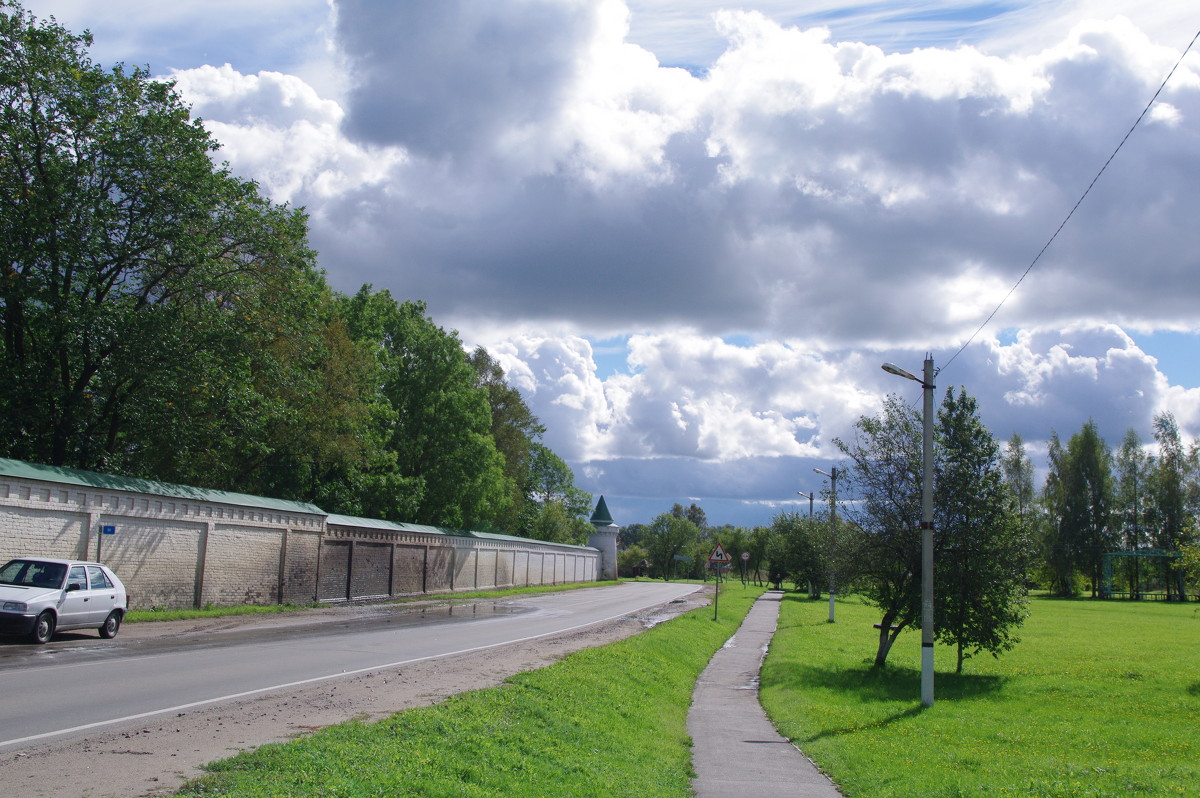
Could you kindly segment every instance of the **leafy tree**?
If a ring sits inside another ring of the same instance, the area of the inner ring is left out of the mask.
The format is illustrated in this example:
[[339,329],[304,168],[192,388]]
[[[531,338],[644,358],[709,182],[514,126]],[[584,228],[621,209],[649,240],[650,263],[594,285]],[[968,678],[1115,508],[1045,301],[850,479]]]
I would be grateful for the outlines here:
[[531,452],[528,477],[525,490],[527,499],[535,505],[542,505],[552,501],[557,501],[573,516],[583,516],[588,514],[592,508],[593,495],[575,486],[573,473],[569,466],[549,448],[539,443],[533,443],[530,448]]
[[396,456],[396,471],[413,487],[416,507],[409,518],[396,518],[400,505],[386,510],[380,517],[458,528],[494,527],[504,515],[512,496],[505,482],[504,461],[491,436],[491,418],[488,400],[456,334],[442,330],[426,316],[423,302],[397,303],[387,291],[374,292],[366,285],[353,297],[345,301],[343,311],[352,337],[372,351],[378,365],[376,394],[388,410],[385,447]]
[[[1023,583],[1027,544],[1011,509],[1011,493],[1003,483],[998,445],[979,420],[974,398],[948,391],[939,413],[935,436],[934,534],[936,631],[939,640],[958,647],[959,669],[965,657],[982,650],[998,655],[1016,642],[1011,632],[1023,619]],[[852,442],[835,441],[852,465],[843,472],[846,486],[858,499],[844,505],[854,533],[840,543],[855,563],[860,592],[883,612],[874,666],[881,667],[901,630],[919,625],[921,618],[921,493],[923,473],[919,414],[894,396],[888,396],[880,416],[859,418]]]
[[1043,487],[1041,502],[1043,513],[1041,521],[1040,538],[1045,568],[1044,581],[1054,596],[1074,596],[1077,592],[1075,577],[1078,561],[1077,545],[1067,537],[1064,523],[1068,469],[1067,455],[1056,432],[1052,431],[1048,443],[1048,475]]
[[504,459],[504,471],[509,498],[507,510],[498,523],[508,534],[525,535],[531,519],[527,515],[530,487],[530,472],[535,446],[546,429],[533,414],[517,389],[508,384],[502,367],[484,348],[478,347],[467,358],[475,372],[478,386],[486,391],[491,414],[491,434],[494,444]]
[[818,520],[796,512],[782,512],[773,518],[771,527],[772,541],[768,554],[774,582],[785,578],[791,580],[799,590],[801,584],[807,587],[810,596],[819,598],[822,582],[827,572],[826,566],[818,540],[827,536],[828,524],[821,524]]
[[[1122,548],[1129,552],[1136,552],[1146,547],[1147,541],[1149,498],[1148,482],[1152,461],[1147,454],[1136,431],[1129,428],[1115,457],[1115,482],[1113,512],[1113,522]],[[1139,588],[1141,581],[1140,562],[1137,557],[1126,558],[1125,579],[1129,588],[1130,598],[1139,598]]]
[[1112,457],[1094,422],[1089,419],[1077,434],[1073,435],[1067,446],[1062,529],[1065,544],[1074,547],[1078,554],[1080,565],[1088,577],[1093,598],[1097,595],[1100,583],[1103,555],[1113,548],[1114,540],[1110,526],[1112,502]]
[[708,529],[706,515],[702,508],[694,503],[685,508],[680,504],[676,502],[671,509],[671,514],[679,518],[685,518],[694,524],[699,531],[703,532]]
[[650,556],[647,550],[635,544],[620,550],[618,554],[618,572],[621,577],[636,577],[644,575],[649,566]]
[[699,530],[692,521],[670,513],[665,513],[655,518],[646,528],[642,542],[649,554],[656,573],[665,580],[669,580],[675,572],[675,557],[688,551],[699,539]]
[[618,545],[622,548],[631,547],[641,545],[648,529],[647,525],[639,523],[633,523],[621,528],[618,534]]
[[750,560],[748,565],[754,581],[756,585],[761,585],[763,581],[763,567],[768,561],[768,552],[773,535],[771,527],[758,526],[751,531],[749,542]]
[[[1161,413],[1154,417],[1154,436],[1159,448],[1158,458],[1151,472],[1150,487],[1154,544],[1159,548],[1171,552],[1179,552],[1195,533],[1195,505],[1190,506],[1189,482],[1195,482],[1196,460],[1194,453],[1190,458],[1184,451],[1177,424],[1171,413]],[[1176,566],[1170,570],[1167,582],[1167,599],[1184,599],[1185,592],[1183,571]]]
[[534,516],[532,525],[527,528],[525,536],[540,540],[581,545],[587,542],[588,537],[593,528],[590,524],[582,519],[561,501],[556,499],[552,499],[540,505],[538,513]]
[[874,665],[882,668],[895,640],[902,630],[920,622],[921,539],[920,535],[922,462],[921,443],[921,422],[918,414],[893,394],[886,399],[880,416],[860,418],[855,425],[853,439],[847,442],[838,439],[834,442],[852,464],[840,474],[848,493],[857,495],[859,501],[846,504],[844,512],[862,531],[861,547],[856,556],[861,593],[882,611],[879,639]]
[[1028,543],[1010,499],[1011,494],[1003,479],[999,446],[979,418],[976,400],[960,389],[958,396],[948,390],[938,414],[935,486],[935,527],[941,538],[934,581],[938,584],[935,623],[937,638],[957,648],[956,672],[962,673],[964,659],[983,650],[996,656],[1018,642],[1013,631],[1023,623],[1027,599],[1024,584]]
[[1188,583],[1192,584],[1194,592],[1200,592],[1200,543],[1189,543],[1182,548],[1180,566]]
[[1020,434],[1014,433],[1007,443],[1000,464],[1005,483],[1009,486],[1012,495],[1013,509],[1024,523],[1032,513],[1036,498],[1033,479],[1033,463],[1026,453],[1024,442]]
[[[152,80],[142,68],[104,70],[89,60],[90,34],[74,35],[51,20],[39,22],[13,1],[0,1],[0,323],[3,327],[0,433],[4,455],[40,462],[164,478],[189,475],[189,464],[204,459],[211,429],[224,421],[246,436],[207,461],[229,469],[203,473],[196,483],[221,487],[261,466],[272,452],[312,444],[328,455],[353,448],[354,408],[347,423],[300,420],[313,403],[307,392],[331,386],[307,343],[328,351],[342,344],[320,305],[271,301],[320,294],[324,283],[313,267],[304,214],[262,199],[253,183],[239,180],[209,159],[218,146],[166,82]],[[280,478],[292,493],[302,492],[297,479]],[[346,410],[340,395],[330,400]]]

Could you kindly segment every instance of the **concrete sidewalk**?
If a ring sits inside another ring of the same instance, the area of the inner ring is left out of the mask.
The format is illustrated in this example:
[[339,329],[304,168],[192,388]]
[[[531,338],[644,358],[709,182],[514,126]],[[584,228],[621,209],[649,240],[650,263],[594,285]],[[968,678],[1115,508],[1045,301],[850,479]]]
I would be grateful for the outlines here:
[[769,592],[756,601],[738,631],[713,658],[697,682],[688,719],[688,730],[694,742],[692,757],[697,777],[692,781],[697,798],[745,798],[752,795],[776,798],[841,798],[841,793],[797,748],[779,734],[768,719],[758,700],[759,671],[778,620],[781,594]]

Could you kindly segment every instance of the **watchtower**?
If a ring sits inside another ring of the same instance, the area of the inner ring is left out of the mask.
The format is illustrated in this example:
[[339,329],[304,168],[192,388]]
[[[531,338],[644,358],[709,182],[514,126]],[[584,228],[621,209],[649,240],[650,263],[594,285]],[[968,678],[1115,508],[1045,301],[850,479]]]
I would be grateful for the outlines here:
[[613,580],[617,579],[617,539],[620,528],[613,520],[602,495],[590,520],[595,530],[589,535],[588,545],[601,551],[597,579],[602,581]]

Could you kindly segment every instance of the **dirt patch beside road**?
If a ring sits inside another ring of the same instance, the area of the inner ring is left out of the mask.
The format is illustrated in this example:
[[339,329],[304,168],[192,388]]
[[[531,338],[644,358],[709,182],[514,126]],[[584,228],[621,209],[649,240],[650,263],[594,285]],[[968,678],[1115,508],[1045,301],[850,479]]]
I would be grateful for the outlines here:
[[[91,798],[170,795],[187,780],[201,776],[203,765],[264,744],[294,739],[326,726],[356,718],[375,720],[409,708],[435,704],[456,693],[497,685],[513,674],[550,665],[573,651],[619,641],[707,602],[706,592],[697,592],[678,602],[663,605],[629,616],[560,635],[325,682],[177,714],[156,715],[131,725],[102,727],[84,738],[62,743],[50,743],[0,755],[6,794],[18,798],[70,795]],[[254,616],[206,621],[129,625],[120,634],[142,638],[169,638],[265,623]],[[339,621],[388,611],[377,606],[319,610],[322,621]],[[274,625],[303,624],[303,612],[267,621]]]

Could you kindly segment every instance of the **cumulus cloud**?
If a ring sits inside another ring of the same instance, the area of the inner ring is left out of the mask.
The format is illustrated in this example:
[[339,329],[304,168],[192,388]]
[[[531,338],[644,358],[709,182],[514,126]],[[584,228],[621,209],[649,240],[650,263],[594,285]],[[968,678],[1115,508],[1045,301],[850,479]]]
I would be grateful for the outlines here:
[[[305,33],[283,28],[269,43],[277,62],[248,66],[242,55],[167,62],[182,93],[224,146],[221,156],[275,198],[308,208],[314,244],[334,286],[350,293],[366,282],[426,301],[435,320],[490,350],[548,427],[547,443],[574,464],[589,490],[633,497],[713,497],[760,506],[795,495],[797,475],[837,458],[833,442],[889,394],[914,390],[878,369],[885,359],[919,370],[921,351],[933,350],[942,366],[1009,292],[1124,135],[1181,53],[1142,17],[1084,16],[1071,3],[960,8],[936,0],[892,12],[818,2],[802,15],[766,0],[755,11],[695,10],[667,0],[531,0],[387,4],[302,2]],[[1200,226],[1195,225],[1195,174],[1200,173],[1200,55],[1191,54],[1073,218],[991,323],[939,376],[939,386],[966,384],[998,436],[1019,432],[1036,447],[1053,428],[1065,437],[1091,416],[1113,442],[1131,425],[1144,433],[1154,412],[1172,410],[1188,435],[1200,434],[1200,391],[1172,385],[1127,330],[1196,329],[1194,303]],[[692,63],[667,45],[682,13],[702,21],[708,55]],[[887,35],[904,14],[938,20],[915,48]],[[625,348],[621,368],[601,371],[592,342],[617,337]],[[129,35],[145,42],[166,23],[156,17]],[[285,43],[301,43],[300,56],[282,57]],[[659,29],[638,24],[654,13]]]
[[221,67],[206,66],[176,71],[169,77],[222,146],[221,156],[235,163],[241,173],[252,176],[276,202],[315,202],[314,211],[321,214],[323,201],[344,201],[347,196],[382,183],[406,157],[402,150],[363,146],[348,140],[339,130],[345,113],[335,101],[321,98],[308,84],[294,76],[269,71],[246,76],[226,64]]
[[[833,438],[849,439],[858,417],[878,413],[884,395],[894,393],[920,408],[920,387],[883,372],[879,365],[890,360],[919,373],[921,360],[909,350],[813,352],[801,346],[772,342],[730,342],[692,332],[630,336],[625,370],[601,377],[590,342],[564,335],[515,337],[491,347],[536,414],[548,425],[547,442],[576,465],[581,482],[594,491],[628,497],[695,497],[756,505],[760,517],[794,500],[814,465],[825,468],[841,459]],[[993,336],[973,345],[951,360],[952,353],[935,353],[937,401],[949,390],[965,389],[978,398],[984,418],[1001,441],[1019,432],[1035,456],[1053,431],[1066,440],[1090,418],[1114,446],[1131,427],[1148,441],[1152,416],[1165,410],[1174,413],[1187,437],[1200,433],[1200,390],[1171,386],[1152,358],[1116,325],[1075,325],[1066,329],[1023,330],[1003,341]]]
[[[1125,21],[1080,23],[1065,40],[1035,55],[996,57],[970,47],[891,53],[869,44],[831,41],[827,30],[787,28],[757,12],[720,12],[714,20],[728,47],[702,77],[659,65],[653,54],[626,41],[629,9],[618,1],[383,6],[349,0],[338,4],[336,36],[355,82],[344,103],[321,97],[292,76],[209,67],[175,73],[180,85],[222,140],[235,167],[257,176],[278,196],[303,204],[327,223],[314,226],[314,240],[347,290],[362,282],[404,287],[444,317],[566,325],[595,334],[687,326],[715,335],[749,329],[774,338],[822,338],[831,345],[951,345],[964,339],[1030,263],[1178,56]],[[1200,167],[1200,145],[1186,123],[1200,112],[1200,72],[1194,58],[1182,66],[1159,105],[1003,312],[1004,325],[1066,324],[1081,320],[1145,325],[1190,323],[1188,290],[1200,232],[1191,222],[1191,173]]]

